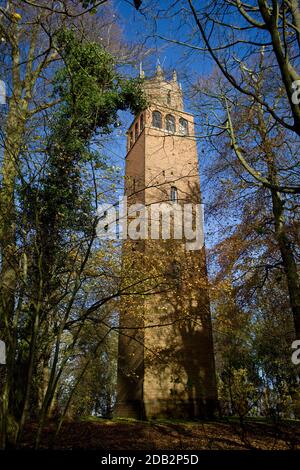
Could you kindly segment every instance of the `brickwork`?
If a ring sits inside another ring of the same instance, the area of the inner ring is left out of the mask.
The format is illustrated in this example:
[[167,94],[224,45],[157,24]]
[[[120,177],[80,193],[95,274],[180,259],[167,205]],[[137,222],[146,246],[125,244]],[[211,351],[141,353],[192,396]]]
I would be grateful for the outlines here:
[[[120,316],[120,325],[125,328],[135,325],[136,329],[121,330],[127,334],[119,336],[119,353],[117,415],[139,418],[164,416],[181,417],[190,417],[211,415],[216,407],[217,400],[210,310],[204,249],[196,251],[187,251],[183,240],[149,241],[139,244],[138,254],[144,253],[143,269],[149,262],[149,272],[155,266],[157,274],[164,278],[165,291],[143,298],[135,298],[133,302],[122,302]],[[177,203],[200,202],[200,192],[196,141],[194,135],[194,117],[183,110],[182,92],[175,73],[170,81],[165,79],[162,70],[158,68],[156,76],[145,83],[145,89],[148,96],[149,108],[134,119],[128,131],[125,192],[129,198],[128,203],[141,202],[149,206],[154,203],[170,200],[171,188],[176,188]],[[134,242],[127,241],[124,250],[134,258],[136,251],[130,252]],[[140,269],[136,258],[136,270]],[[174,276],[174,265],[178,272]]]

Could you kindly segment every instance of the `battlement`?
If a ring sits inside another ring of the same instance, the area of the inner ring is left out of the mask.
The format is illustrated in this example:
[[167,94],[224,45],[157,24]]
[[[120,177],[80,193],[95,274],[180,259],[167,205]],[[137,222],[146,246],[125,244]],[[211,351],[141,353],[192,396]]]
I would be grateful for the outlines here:
[[[184,111],[183,100],[183,95],[182,91],[181,86],[177,79],[177,74],[174,69],[171,80],[167,80],[163,71],[160,65],[158,65],[156,70],[156,74],[151,78],[146,78],[144,84],[145,92],[149,101],[154,105],[156,104],[180,111]],[[141,71],[141,76],[144,77],[144,73],[145,72]]]

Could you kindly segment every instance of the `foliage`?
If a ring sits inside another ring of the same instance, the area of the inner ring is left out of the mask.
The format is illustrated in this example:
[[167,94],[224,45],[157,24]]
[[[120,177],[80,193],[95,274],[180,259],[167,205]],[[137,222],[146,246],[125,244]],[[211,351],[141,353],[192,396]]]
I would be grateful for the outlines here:
[[[14,48],[7,49],[8,56],[16,64],[12,76],[13,93],[5,123],[2,171],[1,205],[3,209],[1,222],[1,329],[7,343],[9,369],[2,397],[2,447],[8,439],[13,443],[20,441],[26,422],[35,418],[39,424],[35,442],[38,447],[45,418],[58,411],[62,420],[83,376],[114,382],[114,361],[110,377],[95,372],[108,362],[102,352],[115,349],[109,338],[113,327],[109,319],[113,313],[111,309],[106,312],[101,307],[119,295],[118,247],[98,242],[95,236],[98,193],[107,198],[115,186],[117,175],[112,162],[97,148],[119,125],[118,112],[126,110],[136,113],[146,106],[141,80],[123,77],[118,71],[116,59],[96,41],[92,40],[75,24],[69,25],[66,17],[61,17],[52,12],[49,17],[57,23],[49,38],[45,33],[41,22],[39,5],[22,14],[24,21],[19,23],[11,33],[20,44],[25,38],[24,57],[20,58]],[[78,355],[90,330],[95,334],[86,358],[78,361]],[[72,382],[72,367],[77,366],[73,379],[74,387],[64,391],[63,398],[59,404],[62,376],[70,386]],[[23,58],[28,67],[23,80],[16,80],[15,75],[23,71]],[[95,331],[90,324],[100,318],[103,324]],[[100,394],[93,383],[92,387],[95,401]],[[67,365],[70,372],[69,381],[64,374]],[[38,48],[40,44],[47,50],[40,55]],[[10,286],[5,285],[8,271],[10,278]],[[41,99],[40,88],[48,90]],[[27,21],[36,25],[32,30],[28,26]],[[21,100],[22,93],[27,93],[25,102]],[[107,342],[102,343],[102,335],[107,336]],[[13,167],[11,159],[12,152],[15,156]],[[102,398],[102,405],[110,397]],[[87,28],[83,20],[81,27]],[[15,224],[10,224],[13,216]]]

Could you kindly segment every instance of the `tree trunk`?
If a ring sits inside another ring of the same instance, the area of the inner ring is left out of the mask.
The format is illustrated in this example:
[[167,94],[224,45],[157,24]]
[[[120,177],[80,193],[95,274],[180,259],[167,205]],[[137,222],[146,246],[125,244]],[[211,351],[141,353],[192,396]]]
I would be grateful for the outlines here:
[[15,202],[15,184],[19,169],[19,160],[25,128],[25,121],[28,108],[28,102],[22,98],[23,84],[20,75],[20,51],[15,34],[16,43],[12,46],[12,88],[13,92],[9,102],[9,110],[6,122],[4,140],[5,138],[4,152],[2,168],[2,186],[0,192],[0,237],[1,259],[0,286],[0,335],[5,340],[7,347],[7,374],[2,393],[1,414],[1,431],[2,436],[1,447],[5,446],[6,438],[10,391],[12,386],[16,340],[14,324],[15,294],[18,264],[17,256],[16,237]]
[[[271,188],[272,210],[274,217],[275,236],[277,241],[280,252],[286,278],[290,305],[293,317],[296,338],[300,340],[300,282],[294,252],[287,231],[284,209],[284,201],[280,192]],[[272,149],[272,143],[269,138],[261,107],[258,109],[258,116],[259,124],[258,131],[265,148],[265,155],[268,171],[268,178],[272,186],[278,187],[278,177],[276,165],[276,157]]]
[[286,232],[284,213],[284,202],[282,201],[280,193],[272,189],[272,201],[274,218],[275,232],[276,237],[280,251],[287,282],[290,304],[293,316],[296,337],[300,339],[300,288],[299,277],[297,269],[297,266],[289,238]]
[[0,194],[0,228],[1,262],[2,260],[0,279],[0,316],[1,320],[0,327],[0,334],[6,342],[7,348],[7,373],[5,382],[2,393],[2,408],[1,417],[2,439],[1,446],[4,447],[6,438],[9,398],[13,375],[14,361],[14,354],[16,342],[14,331],[14,322],[15,296],[17,267],[16,246],[15,205],[15,184],[18,168],[18,162],[24,126],[24,123],[20,116],[15,99],[10,108],[7,124],[4,157],[2,171],[2,186]]

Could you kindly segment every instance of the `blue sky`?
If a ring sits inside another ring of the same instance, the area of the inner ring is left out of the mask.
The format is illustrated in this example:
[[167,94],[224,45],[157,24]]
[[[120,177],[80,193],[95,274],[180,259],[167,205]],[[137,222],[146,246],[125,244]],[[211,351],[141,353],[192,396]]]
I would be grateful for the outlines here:
[[[191,31],[191,25],[182,23],[181,15],[172,15],[167,19],[151,17],[151,12],[147,11],[146,16],[138,12],[133,8],[124,0],[115,0],[115,8],[120,17],[120,22],[125,40],[131,43],[143,42],[145,48],[149,48],[153,51],[148,60],[144,61],[144,66],[145,70],[151,73],[156,66],[158,59],[165,70],[177,69],[180,81],[185,82],[185,74],[188,73],[188,78],[192,79],[200,74],[207,74],[211,67],[210,59],[197,51],[193,53],[185,47],[170,42],[162,38],[172,39],[176,34],[179,38],[183,35],[188,37]],[[160,3],[165,7],[169,4],[175,4],[169,0]]]
[[[129,44],[135,45],[142,42],[145,50],[151,51],[143,61],[143,68],[147,76],[153,74],[157,65],[158,61],[166,72],[166,76],[171,76],[172,70],[175,69],[183,88],[185,101],[185,110],[193,113],[192,106],[188,99],[188,91],[189,85],[195,81],[199,76],[205,76],[210,72],[212,64],[208,56],[198,51],[192,51],[186,47],[175,44],[161,38],[170,38],[174,37],[174,33],[180,28],[180,33],[185,33],[189,34],[189,25],[181,25],[179,16],[172,17],[168,20],[162,19],[157,20],[149,15],[145,16],[137,11],[124,0],[114,0],[115,9],[119,17],[119,24],[122,30],[125,41]],[[125,154],[126,143],[124,132],[130,124],[132,120],[132,116],[128,113],[121,114],[121,121],[124,126],[122,135],[117,136],[115,152],[119,156]],[[139,61],[137,64],[130,69],[130,73],[134,75],[138,75]],[[167,0],[162,4],[175,3]]]
[[[161,37],[171,38],[178,29],[183,33],[189,34],[188,25],[181,25],[179,16],[170,18],[168,21],[162,19],[157,21],[149,16],[145,17],[123,0],[115,0],[115,8],[119,18],[119,23],[122,29],[124,38],[127,43],[132,44],[143,42],[145,49],[151,50],[150,55],[144,60],[143,64],[146,74],[154,74],[158,59],[165,70],[170,74],[173,69],[177,70],[179,80],[182,84],[185,98],[185,107],[186,111],[192,112],[192,107],[187,98],[187,91],[190,83],[194,81],[200,75],[207,75],[211,69],[211,62],[209,58],[202,53],[197,51],[192,52],[183,46],[169,42],[160,38]],[[121,119],[123,126],[115,136],[113,148],[110,141],[104,144],[104,150],[108,152],[124,173],[124,165],[126,149],[126,139],[125,132],[132,120],[132,116],[128,113],[121,113]],[[206,162],[202,160],[205,155],[201,150],[204,145],[203,141],[198,144],[199,149],[198,153],[201,158],[200,164],[200,168],[204,169]],[[138,62],[135,69],[131,68],[131,73],[138,74]],[[206,191],[203,191],[204,202],[209,195]],[[206,244],[210,244],[208,238]],[[168,0],[164,4],[170,3]]]
[[[146,76],[154,73],[158,59],[166,72],[171,75],[173,69],[177,70],[178,78],[182,85],[185,99],[185,110],[194,114],[196,126],[198,119],[193,110],[193,104],[188,99],[188,92],[190,85],[200,77],[206,78],[215,66],[209,56],[201,51],[195,50],[173,43],[162,38],[178,37],[182,41],[188,41],[195,45],[201,45],[200,37],[192,33],[195,26],[190,14],[182,21],[182,16],[171,14],[169,20],[151,18],[151,15],[144,16],[135,10],[124,0],[114,0],[115,6],[125,41],[130,44],[143,43],[145,50],[151,50],[150,55],[143,61]],[[227,216],[216,219],[207,215],[206,204],[211,198],[212,194],[216,192],[215,183],[204,177],[205,169],[211,165],[211,155],[208,151],[208,146],[205,139],[198,139],[198,154],[201,190],[204,204],[205,227],[205,241],[207,248],[211,248],[225,236],[225,228],[228,222]],[[121,113],[122,127],[114,138],[113,147],[109,141],[104,148],[111,156],[124,174],[124,167],[126,151],[126,137],[125,133],[132,121],[132,116],[128,113]],[[139,65],[138,60],[136,66],[131,68],[131,73],[137,76]],[[204,135],[198,121],[197,135]],[[165,0],[162,5],[175,4],[173,0]],[[122,193],[121,186],[118,194]]]

